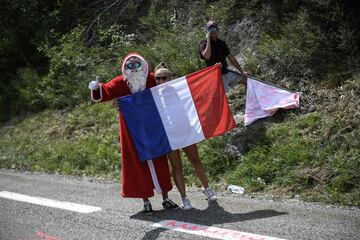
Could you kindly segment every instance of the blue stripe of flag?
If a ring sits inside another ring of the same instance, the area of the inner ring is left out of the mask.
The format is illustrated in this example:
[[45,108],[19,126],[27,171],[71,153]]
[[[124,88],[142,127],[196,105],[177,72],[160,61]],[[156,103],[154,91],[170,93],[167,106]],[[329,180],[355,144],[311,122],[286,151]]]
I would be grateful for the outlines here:
[[137,152],[141,161],[149,160],[162,155],[171,151],[171,149],[165,130],[155,103],[150,90],[146,89],[144,91],[118,98],[118,105],[125,119],[128,128],[132,137]]

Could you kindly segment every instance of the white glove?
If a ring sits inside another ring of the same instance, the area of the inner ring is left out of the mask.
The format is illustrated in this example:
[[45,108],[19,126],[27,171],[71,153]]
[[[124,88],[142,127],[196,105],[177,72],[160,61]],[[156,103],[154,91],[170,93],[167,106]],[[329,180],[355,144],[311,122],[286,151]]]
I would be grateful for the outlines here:
[[100,77],[96,76],[96,80],[95,81],[91,81],[88,86],[89,89],[93,91],[98,89],[100,84],[99,83],[99,78]]

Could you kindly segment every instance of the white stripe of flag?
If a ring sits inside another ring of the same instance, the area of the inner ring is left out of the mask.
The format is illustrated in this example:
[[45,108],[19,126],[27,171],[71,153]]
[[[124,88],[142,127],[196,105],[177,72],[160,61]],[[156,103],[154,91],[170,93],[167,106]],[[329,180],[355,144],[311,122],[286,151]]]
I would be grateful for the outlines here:
[[181,77],[177,79],[167,83],[159,85],[150,89],[156,106],[159,112],[171,149],[178,149],[192,144],[195,142],[199,142],[205,139],[201,124],[195,105],[186,77]]

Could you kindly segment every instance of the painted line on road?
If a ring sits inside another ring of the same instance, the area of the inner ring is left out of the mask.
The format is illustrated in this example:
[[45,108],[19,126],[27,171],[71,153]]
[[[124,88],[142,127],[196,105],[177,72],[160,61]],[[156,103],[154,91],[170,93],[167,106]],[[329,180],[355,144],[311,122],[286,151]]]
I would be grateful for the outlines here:
[[102,210],[101,209],[100,207],[96,207],[87,205],[78,204],[76,203],[66,202],[55,200],[25,195],[6,191],[0,191],[0,197],[12,200],[30,203],[33,204],[39,205],[56,208],[72,211],[82,213],[90,213],[98,211]]
[[173,220],[165,220],[154,224],[151,226],[164,228],[172,230],[186,233],[218,239],[227,240],[286,240],[280,238],[272,237],[261,235],[238,231],[219,228],[217,227],[213,227],[202,225],[195,224],[184,222]]

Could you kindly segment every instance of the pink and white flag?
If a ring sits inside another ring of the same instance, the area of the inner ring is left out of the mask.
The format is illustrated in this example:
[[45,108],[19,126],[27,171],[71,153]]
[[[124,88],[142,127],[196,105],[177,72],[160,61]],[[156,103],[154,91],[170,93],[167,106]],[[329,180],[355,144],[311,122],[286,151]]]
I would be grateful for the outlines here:
[[299,100],[300,94],[287,91],[251,78],[248,78],[247,83],[247,90],[246,105],[244,121],[245,126],[250,124],[256,121],[256,120],[274,115],[278,109],[290,109],[299,107]]

